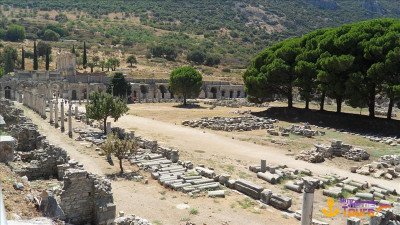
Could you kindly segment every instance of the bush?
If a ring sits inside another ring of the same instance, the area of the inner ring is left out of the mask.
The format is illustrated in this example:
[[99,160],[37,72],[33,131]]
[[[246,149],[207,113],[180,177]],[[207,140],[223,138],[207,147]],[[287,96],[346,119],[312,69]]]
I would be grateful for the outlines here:
[[196,50],[189,52],[187,55],[187,60],[190,62],[192,62],[196,64],[203,64],[204,60],[205,62],[206,54],[204,52],[197,50]]
[[54,31],[49,29],[47,29],[44,33],[43,40],[50,41],[59,41],[60,37],[60,35]]
[[205,60],[205,63],[204,64],[208,66],[214,66],[220,64],[220,56],[216,55],[208,55]]
[[224,68],[223,67],[222,72],[230,73],[231,71],[231,69],[229,68]]
[[10,25],[7,30],[5,36],[5,40],[16,42],[19,41],[23,41],[25,38],[25,29],[23,26],[12,24],[14,25]]

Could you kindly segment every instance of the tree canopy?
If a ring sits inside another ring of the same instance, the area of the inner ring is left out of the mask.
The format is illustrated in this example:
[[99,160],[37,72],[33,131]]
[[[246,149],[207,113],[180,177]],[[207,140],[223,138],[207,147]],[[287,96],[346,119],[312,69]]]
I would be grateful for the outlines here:
[[377,19],[352,24],[344,25],[340,27],[318,30],[297,38],[288,39],[266,48],[253,59],[251,64],[243,75],[246,91],[249,95],[249,99],[256,101],[266,101],[277,96],[282,96],[288,98],[288,107],[292,107],[293,93],[294,88],[298,89],[301,98],[306,101],[306,109],[311,99],[320,98],[320,107],[323,111],[325,96],[336,100],[337,112],[341,112],[343,101],[354,107],[368,106],[370,116],[374,118],[375,108],[375,95],[385,93],[390,102],[388,109],[388,117],[390,119],[392,108],[399,97],[398,91],[400,76],[399,70],[400,56],[400,20],[394,19]]
[[23,41],[25,38],[25,28],[22,26],[14,24],[13,24],[9,26],[6,32],[5,37],[6,40],[15,42],[19,41]]
[[114,118],[114,121],[117,121],[124,113],[128,112],[128,108],[125,102],[119,98],[115,98],[110,94],[103,92],[94,92],[89,95],[89,102],[86,106],[86,115],[88,118],[103,122],[104,131],[105,135],[107,132],[106,128],[107,118],[110,117]]
[[169,83],[171,91],[175,94],[179,95],[183,97],[184,103],[182,104],[186,105],[186,102],[187,98],[195,98],[199,95],[202,84],[202,76],[197,70],[190,66],[183,66],[177,68],[171,72]]
[[126,80],[123,74],[121,73],[115,73],[113,77],[109,86],[108,87],[107,92],[111,94],[111,93],[115,96],[122,98],[124,98],[131,95],[131,86]]

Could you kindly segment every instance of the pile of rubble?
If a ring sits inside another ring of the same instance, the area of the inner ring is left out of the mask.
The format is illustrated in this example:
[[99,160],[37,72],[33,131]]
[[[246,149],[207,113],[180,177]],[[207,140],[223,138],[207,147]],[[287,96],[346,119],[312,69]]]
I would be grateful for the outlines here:
[[257,117],[251,116],[243,116],[241,117],[231,117],[233,118],[225,117],[214,117],[210,118],[206,117],[199,120],[194,120],[190,121],[188,120],[182,122],[182,125],[187,126],[194,128],[206,128],[214,130],[231,131],[246,131],[262,129],[269,129],[273,128],[277,120]]
[[[113,201],[113,197],[110,181],[85,171],[80,164],[70,159],[66,151],[61,148],[51,145],[37,130],[29,135],[22,135],[14,134],[18,143],[27,143],[31,142],[35,144],[21,144],[13,153],[13,162],[8,163],[14,171],[20,175],[26,177],[26,180],[49,179],[56,178],[62,181],[62,186],[53,188],[31,198],[46,217],[62,220],[74,224],[110,224],[114,222],[116,211],[116,207]],[[7,129],[13,133],[20,131],[32,131],[28,128],[36,127],[28,120],[23,115],[21,110],[15,110],[14,105],[7,101],[0,101],[0,106],[9,123]],[[19,189],[24,187],[17,183],[14,187]],[[19,113],[10,116],[9,112]]]
[[286,128],[280,127],[279,130],[282,134],[282,136],[288,136],[289,133],[298,135],[310,138],[314,136],[321,136],[325,135],[325,132],[316,130],[312,130],[311,125],[310,125],[306,123],[303,125],[296,125],[292,124],[292,125]]
[[370,136],[366,136],[364,137],[370,140],[370,141],[382,143],[389,145],[394,147],[400,145],[400,138],[392,137],[384,137]]
[[350,160],[356,161],[369,160],[370,154],[364,150],[359,148],[354,147],[350,145],[342,143],[342,141],[337,140],[333,140],[330,146],[319,144],[314,144],[315,148],[312,150],[305,150],[300,152],[296,157],[297,159],[313,163],[318,163],[322,162],[327,158],[339,157],[343,157]]
[[247,99],[220,99],[216,100],[208,100],[204,101],[204,104],[209,105],[227,107],[233,108],[248,107],[268,107],[269,104],[268,103],[264,103],[260,104],[254,103],[249,102]]
[[131,215],[127,216],[124,216],[116,218],[114,222],[117,225],[151,225],[151,223],[147,220],[142,218],[135,215]]
[[376,178],[384,178],[390,180],[400,177],[400,155],[383,155],[385,156],[381,156],[379,160],[362,166],[361,167],[355,166],[351,168],[351,172],[360,174],[364,175],[368,175],[372,176]]

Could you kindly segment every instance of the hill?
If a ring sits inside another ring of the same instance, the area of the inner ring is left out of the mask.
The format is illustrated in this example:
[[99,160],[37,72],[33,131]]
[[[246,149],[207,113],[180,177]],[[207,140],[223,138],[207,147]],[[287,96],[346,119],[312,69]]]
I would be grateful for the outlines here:
[[102,46],[121,45],[122,51],[133,49],[133,53],[145,55],[148,48],[155,45],[172,46],[177,52],[178,59],[185,61],[187,52],[199,50],[211,55],[217,55],[221,60],[222,65],[231,69],[245,68],[250,59],[262,49],[277,41],[294,36],[298,36],[315,29],[336,26],[346,23],[380,17],[400,17],[400,2],[387,0],[246,0],[242,1],[232,0],[132,0],[87,0],[83,1],[75,0],[0,0],[2,20],[1,27],[6,28],[7,24],[16,23],[24,25],[27,30],[29,40],[39,38],[48,24],[60,26],[67,31],[62,35],[62,39],[73,39],[79,41],[87,40],[91,44],[101,44]]

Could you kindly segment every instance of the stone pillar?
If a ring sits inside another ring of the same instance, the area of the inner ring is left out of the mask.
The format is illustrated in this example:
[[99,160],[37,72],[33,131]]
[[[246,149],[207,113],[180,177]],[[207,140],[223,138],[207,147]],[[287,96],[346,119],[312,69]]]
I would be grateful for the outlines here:
[[352,218],[348,218],[347,221],[347,225],[361,225],[361,220],[359,218],[351,217]]
[[49,102],[50,116],[50,124],[53,124],[54,123],[53,114],[53,100],[50,100]]
[[42,118],[45,119],[47,118],[46,111],[46,104],[47,106],[46,100],[43,96],[41,99],[41,110]]
[[265,173],[267,169],[266,168],[266,160],[261,160],[261,172]]
[[302,225],[311,225],[312,223],[313,206],[314,194],[315,189],[318,181],[314,178],[306,177],[307,178],[303,178],[304,184],[304,190],[302,207],[301,224]]
[[54,110],[55,117],[55,121],[54,125],[55,123],[55,128],[58,128],[59,127],[58,120],[59,119],[58,114],[58,97],[56,97],[55,107]]
[[65,131],[65,127],[64,125],[65,123],[64,118],[65,114],[64,109],[64,100],[62,100],[61,103],[61,109],[60,111],[61,119],[60,123],[61,121],[61,132],[64,132]]
[[68,135],[71,139],[72,137],[72,105],[70,100],[69,104],[68,115]]
[[79,111],[78,110],[78,106],[75,106],[75,113],[74,113],[75,115],[75,119],[78,119]]

